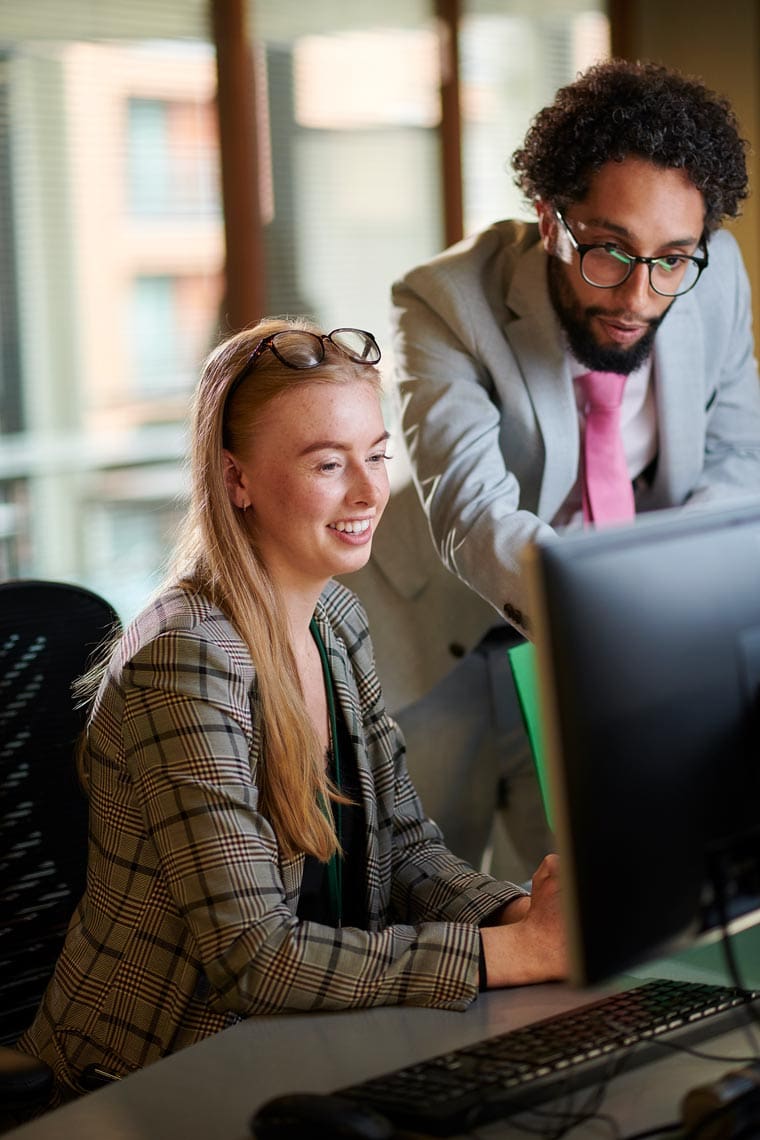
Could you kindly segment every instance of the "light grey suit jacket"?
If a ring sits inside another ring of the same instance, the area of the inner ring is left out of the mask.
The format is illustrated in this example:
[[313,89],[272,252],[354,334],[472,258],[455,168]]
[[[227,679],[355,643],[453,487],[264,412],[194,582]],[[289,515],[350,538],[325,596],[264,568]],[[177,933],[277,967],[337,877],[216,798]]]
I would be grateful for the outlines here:
[[[445,567],[435,551],[427,520],[414,485],[409,481],[394,489],[373,541],[371,558],[364,568],[346,577],[346,584],[359,596],[368,614],[378,671],[389,710],[394,716],[429,692],[498,620],[492,607]],[[403,444],[396,424],[390,424],[394,465],[404,463]],[[411,741],[410,764],[419,773],[421,751],[419,740]],[[410,727],[401,720],[405,734]]]
[[[393,290],[397,361],[404,430],[419,490],[442,561],[521,631],[530,624],[521,556],[527,542],[554,534],[549,524],[577,480],[580,442],[577,409],[562,336],[546,287],[546,260],[536,225],[504,220],[411,271]],[[652,484],[637,490],[637,511],[716,501],[741,494],[760,494],[760,388],[752,338],[749,285],[736,241],[722,230],[709,243],[710,264],[696,288],[674,303],[656,337],[653,364],[658,430],[658,459]]]

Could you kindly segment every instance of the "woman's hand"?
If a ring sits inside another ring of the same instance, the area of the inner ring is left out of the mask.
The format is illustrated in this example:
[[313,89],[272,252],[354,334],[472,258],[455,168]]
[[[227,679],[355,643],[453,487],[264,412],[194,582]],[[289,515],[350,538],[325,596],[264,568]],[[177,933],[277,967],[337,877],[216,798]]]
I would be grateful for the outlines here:
[[547,855],[532,877],[532,895],[522,897],[505,907],[499,919],[499,925],[482,927],[481,932],[487,972],[488,988],[494,988],[563,979],[567,974],[566,938],[560,908],[559,861],[557,855]]

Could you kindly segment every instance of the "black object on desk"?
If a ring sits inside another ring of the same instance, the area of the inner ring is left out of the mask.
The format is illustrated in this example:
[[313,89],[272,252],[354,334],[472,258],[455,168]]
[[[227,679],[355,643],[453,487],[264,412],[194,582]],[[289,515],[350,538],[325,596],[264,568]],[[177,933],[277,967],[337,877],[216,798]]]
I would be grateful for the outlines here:
[[353,1103],[344,1097],[314,1093],[294,1093],[277,1097],[262,1105],[251,1120],[251,1129],[257,1140],[392,1140],[396,1132],[389,1121],[370,1107]]
[[748,1004],[760,998],[760,992],[692,982],[658,979],[578,1008],[343,1089],[338,1094],[383,1113],[396,1127],[437,1136],[452,1136],[492,1120],[507,1118],[593,1084],[604,1084],[623,1071],[664,1057],[663,1043],[673,1047],[690,1046],[748,1020]]
[[698,1136],[702,1140],[725,1140],[730,1137],[748,1137],[760,1135],[760,1061],[744,1067],[730,1071],[717,1081],[699,1086],[689,1091],[682,1101],[682,1120],[688,1135]]

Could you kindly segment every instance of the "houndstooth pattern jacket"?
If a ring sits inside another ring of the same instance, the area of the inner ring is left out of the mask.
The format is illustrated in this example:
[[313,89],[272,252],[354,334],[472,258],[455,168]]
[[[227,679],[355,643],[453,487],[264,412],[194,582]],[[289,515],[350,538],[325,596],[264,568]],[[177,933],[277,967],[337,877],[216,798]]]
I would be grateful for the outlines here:
[[406,771],[403,740],[383,704],[364,613],[356,597],[341,584],[329,584],[314,614],[329,656],[341,709],[355,746],[367,825],[367,929],[334,929],[295,918],[304,858],[283,858],[270,823],[258,810],[257,770],[266,763],[255,672],[247,648],[222,612],[203,597],[176,588],[164,593],[135,620],[117,648],[99,692],[89,724],[90,853],[86,891],[72,919],[63,951],[36,1018],[19,1045],[53,1065],[60,1088],[76,1093],[83,1068],[94,1062],[122,1075],[218,1031],[244,1016],[285,1011],[326,1010],[399,1003],[463,1010],[478,994],[479,923],[521,891],[476,872],[445,849],[439,828],[426,817]]

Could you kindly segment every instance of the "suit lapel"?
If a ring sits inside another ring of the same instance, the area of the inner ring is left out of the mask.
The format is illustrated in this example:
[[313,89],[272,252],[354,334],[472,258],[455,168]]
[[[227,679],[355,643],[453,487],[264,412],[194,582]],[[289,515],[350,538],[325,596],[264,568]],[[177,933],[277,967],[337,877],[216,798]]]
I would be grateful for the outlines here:
[[[532,402],[544,449],[544,468],[538,499],[538,514],[545,519],[552,519],[577,479],[580,441],[574,390],[557,319],[550,300],[546,280],[546,256],[539,241],[519,260],[507,292],[506,303],[514,317],[506,325],[505,334],[515,355]],[[573,424],[572,430],[568,433],[567,424]]]

